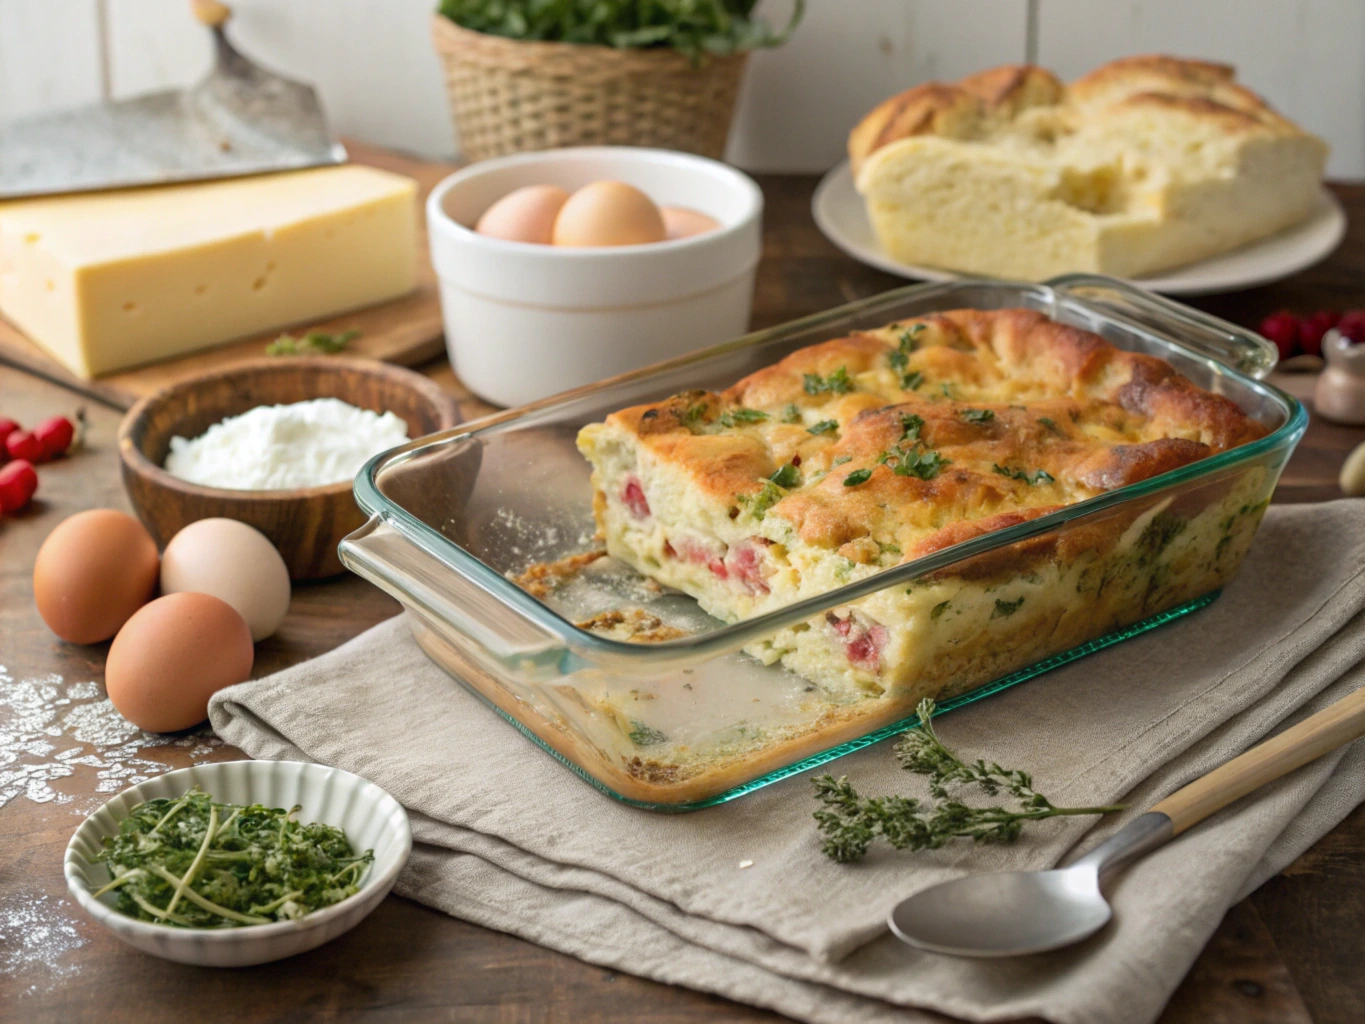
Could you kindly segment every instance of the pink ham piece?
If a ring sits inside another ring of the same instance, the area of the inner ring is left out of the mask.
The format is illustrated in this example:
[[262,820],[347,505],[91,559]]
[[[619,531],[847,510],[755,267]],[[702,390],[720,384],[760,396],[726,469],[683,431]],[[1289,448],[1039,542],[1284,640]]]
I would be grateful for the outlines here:
[[868,627],[855,620],[852,615],[844,619],[839,618],[832,612],[828,612],[825,620],[843,640],[848,660],[855,666],[879,673],[881,666],[881,654],[889,637],[887,627],[877,624]]
[[651,511],[639,480],[632,476],[627,478],[622,491],[621,499],[635,519],[646,519],[650,517]]

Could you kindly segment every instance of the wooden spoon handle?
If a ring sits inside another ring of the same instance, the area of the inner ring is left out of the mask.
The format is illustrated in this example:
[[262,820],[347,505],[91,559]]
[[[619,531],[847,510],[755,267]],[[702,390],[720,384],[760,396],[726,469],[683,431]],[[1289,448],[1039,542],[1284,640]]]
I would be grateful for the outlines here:
[[1271,739],[1251,749],[1172,794],[1154,806],[1151,811],[1163,813],[1171,819],[1173,835],[1177,835],[1237,799],[1334,749],[1365,735],[1365,688],[1362,688]]

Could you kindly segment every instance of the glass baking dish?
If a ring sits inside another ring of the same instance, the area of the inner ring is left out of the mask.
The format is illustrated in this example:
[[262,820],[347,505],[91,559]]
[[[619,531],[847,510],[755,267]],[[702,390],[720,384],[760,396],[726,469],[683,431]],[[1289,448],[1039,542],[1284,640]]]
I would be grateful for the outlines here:
[[[341,543],[341,561],[403,603],[418,643],[438,665],[583,778],[615,798],[651,809],[686,810],[720,803],[845,754],[909,727],[920,695],[935,695],[942,710],[960,706],[1197,609],[1213,599],[1241,562],[1285,463],[1306,427],[1307,415],[1296,399],[1258,380],[1275,364],[1275,348],[1255,334],[1112,279],[1074,274],[1041,285],[973,280],[905,287],[400,446],[373,458],[356,478],[355,498],[371,520]],[[613,559],[601,559],[538,598],[510,579],[528,568],[596,548],[589,466],[574,446],[578,429],[619,409],[699,387],[718,390],[800,348],[856,330],[945,309],[1019,306],[1095,332],[1119,347],[1156,354],[1204,388],[1229,398],[1270,430],[1258,441],[870,575],[747,620],[727,624],[704,614],[690,597],[660,588]],[[924,630],[943,607],[996,608],[945,633],[927,632],[914,686],[857,699],[831,693],[760,655],[776,638],[816,627],[855,602],[866,608],[891,587],[923,592]],[[642,614],[678,637],[649,644],[626,642],[574,625],[601,612]],[[1009,615],[1029,595],[1028,615]]]

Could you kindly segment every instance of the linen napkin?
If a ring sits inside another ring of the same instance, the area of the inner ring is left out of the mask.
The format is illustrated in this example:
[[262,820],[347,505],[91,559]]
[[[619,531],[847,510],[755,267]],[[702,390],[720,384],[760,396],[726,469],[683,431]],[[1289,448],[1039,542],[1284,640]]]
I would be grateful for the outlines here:
[[[967,759],[982,756],[1033,772],[1036,787],[1059,805],[1127,803],[1130,810],[1104,819],[1063,818],[1037,823],[1012,846],[958,844],[914,854],[877,848],[859,865],[837,865],[820,853],[808,776],[790,779],[719,807],[677,816],[632,809],[600,794],[534,745],[425,658],[401,617],[379,625],[328,655],[215,695],[209,713],[219,736],[256,757],[319,761],[362,774],[393,793],[411,811],[416,845],[397,891],[461,918],[514,934],[600,965],[725,996],[812,1022],[917,1020],[930,1010],[978,1021],[1039,1017],[1065,1024],[1102,1020],[1126,1024],[1154,1020],[1230,906],[1288,864],[1365,799],[1365,744],[1335,752],[1234,805],[1126,870],[1109,890],[1116,921],[1079,947],[1038,956],[991,962],[959,959],[909,949],[888,934],[883,922],[896,901],[940,880],[991,870],[1043,868],[1074,859],[1169,792],[1365,683],[1365,501],[1271,508],[1239,577],[1206,609],[946,716],[937,723],[945,741]],[[884,743],[841,759],[827,770],[848,775],[864,794],[919,792]]]

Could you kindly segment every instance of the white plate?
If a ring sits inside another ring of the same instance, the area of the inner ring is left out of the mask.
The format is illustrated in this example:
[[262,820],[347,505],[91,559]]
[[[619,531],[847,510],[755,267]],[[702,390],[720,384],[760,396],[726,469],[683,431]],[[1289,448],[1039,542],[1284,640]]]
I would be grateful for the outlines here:
[[[411,850],[411,831],[405,810],[391,795],[367,780],[346,771],[312,763],[245,760],[209,763],[163,774],[124,791],[94,813],[77,829],[66,850],[64,868],[69,890],[80,906],[124,941],[145,952],[178,962],[217,967],[237,967],[270,962],[310,950],[350,930],[374,909],[392,887]],[[374,860],[355,895],[293,921],[220,929],[190,929],[139,921],[115,910],[113,892],[97,900],[91,894],[109,880],[107,865],[94,859],[102,849],[102,837],[113,834],[135,804],[158,797],[177,798],[197,785],[219,802],[286,807],[301,805],[300,821],[320,821],[342,828],[356,850],[374,849]]]
[[[1320,261],[1335,249],[1344,235],[1347,220],[1339,201],[1324,187],[1316,210],[1306,221],[1269,237],[1224,254],[1153,276],[1133,279],[1132,283],[1151,291],[1174,295],[1195,295],[1231,291],[1283,279]],[[862,197],[857,193],[847,160],[827,173],[813,194],[812,210],[817,226],[832,243],[860,262],[903,277],[935,281],[951,280],[961,276],[943,269],[898,263],[881,250],[867,217]]]

